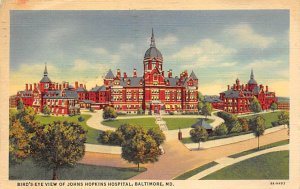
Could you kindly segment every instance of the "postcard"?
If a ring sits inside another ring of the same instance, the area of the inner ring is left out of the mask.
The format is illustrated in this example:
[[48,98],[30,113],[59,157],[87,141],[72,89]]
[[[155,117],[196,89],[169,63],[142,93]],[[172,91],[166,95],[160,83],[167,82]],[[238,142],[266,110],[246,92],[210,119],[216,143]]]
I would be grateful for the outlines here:
[[2,1],[1,14],[1,84],[1,171],[0,188],[199,188],[299,188],[300,170],[299,131],[299,65],[296,58],[299,53],[299,1],[284,2],[273,0],[257,2],[235,1],[140,1],[20,1]]

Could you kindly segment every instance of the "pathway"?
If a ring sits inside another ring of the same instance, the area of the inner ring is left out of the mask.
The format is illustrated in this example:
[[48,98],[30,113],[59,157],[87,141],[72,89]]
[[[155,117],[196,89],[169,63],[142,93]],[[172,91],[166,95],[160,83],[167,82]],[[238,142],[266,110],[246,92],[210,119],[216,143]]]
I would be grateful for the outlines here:
[[102,131],[109,130],[115,130],[116,128],[111,127],[103,125],[102,123],[103,119],[102,114],[103,116],[103,110],[97,110],[99,111],[91,112],[85,112],[81,114],[87,114],[92,116],[87,120],[87,125],[92,128],[99,130],[104,130]]
[[[237,115],[238,118],[243,117],[255,115],[262,114],[271,113],[274,111],[261,111],[263,112],[253,113],[249,113]],[[277,111],[281,112],[283,110],[276,110],[273,112],[279,112]]]
[[[153,164],[147,164],[148,170],[132,178],[134,180],[156,179],[159,180],[169,180],[187,171],[198,167],[220,158],[228,156],[257,147],[257,139],[249,139],[251,140],[244,141],[237,143],[212,148],[198,151],[189,151],[182,143],[177,140],[167,140],[163,146],[165,150],[165,154],[160,157],[159,161]],[[265,135],[260,138],[260,144],[264,145],[287,139],[288,139],[287,130],[285,129],[280,131]]]
[[215,160],[215,162],[219,163],[219,164],[205,170],[187,179],[190,180],[198,180],[208,175],[226,167],[234,164],[245,160],[251,158],[264,154],[271,152],[281,151],[285,150],[289,150],[288,145],[281,145],[283,146],[279,146],[263,150],[246,155],[236,158],[225,157]]

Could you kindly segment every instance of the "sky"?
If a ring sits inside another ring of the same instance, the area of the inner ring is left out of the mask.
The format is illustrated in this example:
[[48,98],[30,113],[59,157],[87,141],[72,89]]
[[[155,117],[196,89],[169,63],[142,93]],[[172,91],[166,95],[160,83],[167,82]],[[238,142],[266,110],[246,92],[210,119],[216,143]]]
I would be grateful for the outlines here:
[[216,95],[227,89],[227,85],[235,82],[236,78],[240,79],[241,83],[245,83],[249,80],[251,69],[253,69],[256,81],[260,84],[268,85],[270,91],[275,91],[278,96],[288,96],[289,68],[289,10],[256,10],[180,11],[141,11],[132,10],[128,11],[11,11],[10,70],[10,94],[14,94],[19,90],[23,90],[26,83],[39,82],[43,75],[45,62],[47,64],[50,80],[57,82],[68,81],[72,84],[76,81],[87,85],[88,89],[103,83],[103,77],[110,68],[115,73],[118,68],[130,76],[136,67],[139,76],[143,73],[142,67],[144,54],[149,47],[152,27],[155,35],[156,47],[161,51],[164,60],[163,67],[165,71],[173,69],[173,76],[178,75],[186,69],[190,74],[193,69],[199,80],[199,91],[206,95]]

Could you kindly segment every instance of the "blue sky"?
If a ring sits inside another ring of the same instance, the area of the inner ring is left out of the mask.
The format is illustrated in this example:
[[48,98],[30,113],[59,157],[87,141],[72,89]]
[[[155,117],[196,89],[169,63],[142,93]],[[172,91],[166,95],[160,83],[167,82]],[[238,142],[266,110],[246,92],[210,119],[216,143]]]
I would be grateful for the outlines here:
[[226,88],[227,84],[232,84],[237,77],[244,83],[248,81],[251,69],[253,67],[256,80],[260,83],[267,85],[280,96],[288,96],[289,62],[289,12],[284,10],[236,11],[226,11],[11,11],[10,81],[10,94],[23,89],[26,82],[31,83],[40,81],[45,62],[47,62],[50,77],[53,81],[60,82],[64,80],[72,82],[77,81],[87,84],[88,88],[102,84],[102,77],[110,67],[114,71],[119,68],[131,75],[133,67],[137,68],[139,75],[142,75],[142,62],[145,51],[149,48],[151,32],[153,27],[157,46],[164,58],[164,70],[173,69],[174,75],[179,75],[182,70],[194,71],[199,79],[199,90],[205,94],[217,94]]

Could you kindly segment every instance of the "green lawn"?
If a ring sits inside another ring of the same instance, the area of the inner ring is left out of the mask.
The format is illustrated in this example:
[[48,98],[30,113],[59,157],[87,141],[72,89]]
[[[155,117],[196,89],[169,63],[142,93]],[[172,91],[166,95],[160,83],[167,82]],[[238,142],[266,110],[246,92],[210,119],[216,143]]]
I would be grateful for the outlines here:
[[159,126],[155,123],[155,119],[152,117],[148,118],[142,118],[124,119],[119,119],[115,120],[103,121],[102,124],[108,126],[116,128],[120,127],[121,125],[126,124],[139,125],[145,127],[147,129],[158,127]]
[[186,179],[195,175],[202,171],[203,171],[218,164],[218,163],[213,161],[213,162],[208,163],[192,170],[182,174],[174,178],[173,180],[186,180]]
[[[86,121],[92,116],[83,114],[82,115],[78,115],[70,117],[71,116],[47,116],[37,115],[37,121],[41,122],[43,124],[48,124],[53,122],[54,121],[66,121],[79,123],[84,129],[88,131],[87,136],[87,143],[95,144],[99,144],[97,140],[98,134],[99,136],[99,131],[93,128],[89,127],[86,123]],[[77,118],[81,116],[84,117],[85,120],[83,122],[79,122]]]
[[[261,146],[260,147],[259,151],[278,146],[289,144],[289,139],[285,140],[284,140],[273,143],[267,145]],[[245,151],[235,154],[234,154],[228,157],[234,158],[237,158],[245,155],[253,153],[258,151],[257,148],[253,148],[255,149],[252,149]]]
[[278,152],[272,152],[248,159],[235,164],[224,168],[201,179],[202,180],[254,180],[277,179],[289,179],[289,151],[280,151]]
[[[280,111],[275,111],[277,112],[272,112],[260,114],[257,114],[260,115],[263,117],[264,117],[265,121],[265,127],[268,128],[272,127],[272,122],[277,121],[278,121],[278,115],[282,112]],[[243,118],[249,119],[248,120],[253,118],[257,116],[257,115],[251,115],[249,116],[244,116]]]
[[[203,118],[179,118],[173,117],[175,118],[163,118],[164,121],[166,121],[167,126],[169,130],[175,130],[181,128],[181,129],[186,128],[191,128],[191,126],[200,121]],[[215,120],[210,119],[206,119],[204,120],[208,123],[211,123]]]
[[[145,168],[141,168],[139,173],[136,168],[121,168],[101,166],[79,164],[72,168],[66,168],[58,170],[58,179],[63,180],[125,180],[130,178],[146,170]],[[12,180],[52,180],[52,170],[47,170],[44,168],[39,167],[34,164],[32,160],[28,159],[20,164],[14,165],[9,166],[9,179]]]

